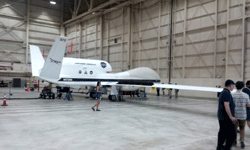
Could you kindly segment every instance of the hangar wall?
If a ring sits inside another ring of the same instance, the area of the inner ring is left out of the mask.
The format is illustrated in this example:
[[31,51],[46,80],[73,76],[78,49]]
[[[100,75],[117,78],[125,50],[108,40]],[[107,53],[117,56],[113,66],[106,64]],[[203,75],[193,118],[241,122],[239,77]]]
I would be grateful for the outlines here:
[[[249,20],[250,12],[250,0],[175,0],[173,8],[173,35],[172,68],[172,83],[206,86],[214,86],[219,85],[223,87],[224,81],[229,78],[235,80],[246,80],[250,79],[250,44],[247,42],[250,37],[250,24]],[[163,82],[167,83],[168,79],[170,20],[170,0],[146,0],[133,5],[125,6],[118,9],[93,18],[66,26],[66,36],[70,39],[66,56],[107,60],[112,66],[114,72],[122,71],[133,68],[146,66],[151,68],[158,72],[161,77]],[[216,97],[216,94],[199,92],[195,92],[196,96],[207,97]],[[180,95],[193,96],[194,94],[187,91],[181,91]],[[69,53],[70,51],[71,43],[73,43],[73,53]],[[117,43],[114,42],[117,38]]]
[[26,0],[0,0],[0,55],[0,62],[6,62],[27,64],[30,63],[30,59],[29,52],[27,45],[31,44],[36,45],[40,47],[41,51],[45,50],[45,57],[47,56],[54,40],[56,35],[60,35],[60,31],[62,20],[62,3],[57,3],[57,5],[51,5],[48,1]]

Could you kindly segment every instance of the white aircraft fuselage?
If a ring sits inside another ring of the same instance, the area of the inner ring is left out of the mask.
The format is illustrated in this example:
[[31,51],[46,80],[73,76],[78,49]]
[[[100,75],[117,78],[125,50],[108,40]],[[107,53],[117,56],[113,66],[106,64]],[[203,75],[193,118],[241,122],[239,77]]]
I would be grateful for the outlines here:
[[[108,82],[120,82],[124,83],[129,82],[152,83],[156,82],[160,82],[160,78],[158,74],[156,72],[149,68],[144,67],[142,68],[138,68],[131,70],[123,72],[115,73],[111,73],[112,69],[111,65],[107,62],[102,60],[80,59],[76,58],[63,58],[62,66],[60,76],[60,78],[56,84],[70,86],[96,86],[96,82],[100,81],[105,83]],[[123,91],[129,91],[138,89],[139,88],[132,89],[129,86],[128,89],[124,87],[123,86]]]

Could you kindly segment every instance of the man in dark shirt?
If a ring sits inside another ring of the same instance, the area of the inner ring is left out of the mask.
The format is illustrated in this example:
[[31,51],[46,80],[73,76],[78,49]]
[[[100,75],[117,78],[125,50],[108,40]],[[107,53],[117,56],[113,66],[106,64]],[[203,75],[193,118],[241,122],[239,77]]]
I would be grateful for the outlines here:
[[[248,94],[250,98],[250,81],[249,79],[246,83],[246,89],[245,87],[242,91],[247,94]],[[250,129],[250,108],[247,107],[247,117],[246,121],[247,119],[247,124]]]
[[160,96],[160,88],[157,87],[156,89],[157,91],[157,96]]
[[[235,110],[235,105],[232,97],[231,92],[234,88],[234,82],[231,80],[227,80],[225,83],[225,87],[223,91],[221,93],[219,97],[218,110],[217,117],[218,115],[219,124],[220,128],[218,133],[218,137],[217,150],[230,150],[235,139],[235,127],[234,122],[238,121],[236,120],[238,119],[234,118]],[[226,145],[225,146],[223,145],[226,141]]]

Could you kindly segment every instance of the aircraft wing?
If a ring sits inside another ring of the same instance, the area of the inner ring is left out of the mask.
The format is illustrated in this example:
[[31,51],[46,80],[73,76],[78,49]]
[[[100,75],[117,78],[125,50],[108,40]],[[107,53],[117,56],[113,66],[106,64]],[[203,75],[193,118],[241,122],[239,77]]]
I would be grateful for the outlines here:
[[151,87],[162,88],[169,88],[183,90],[190,90],[199,91],[214,92],[220,92],[224,89],[222,88],[210,87],[194,86],[184,85],[180,85],[164,84],[155,84]]
[[223,89],[224,88],[208,87],[197,86],[181,85],[166,84],[162,84],[156,83],[155,84],[151,86],[147,85],[138,85],[124,84],[120,84],[113,82],[107,82],[103,83],[102,81],[102,85],[106,85],[122,87],[123,86],[130,87],[147,88],[153,88],[151,87],[158,88],[167,88],[183,90],[190,90],[197,91],[214,92],[221,92]]

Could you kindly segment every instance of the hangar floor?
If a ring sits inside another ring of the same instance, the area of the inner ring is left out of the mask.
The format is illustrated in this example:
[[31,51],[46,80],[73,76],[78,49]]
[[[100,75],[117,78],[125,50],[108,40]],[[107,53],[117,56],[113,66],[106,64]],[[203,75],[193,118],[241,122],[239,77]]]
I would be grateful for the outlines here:
[[[20,98],[27,97],[31,99],[18,99],[6,101],[9,106],[0,108],[0,149],[9,150],[46,149],[50,150],[59,149],[85,149],[90,150],[94,149],[125,150],[131,149],[132,150],[158,149],[173,150],[212,150],[216,148],[216,144],[218,128],[218,122],[216,117],[217,105],[217,101],[213,100],[202,100],[186,98],[170,99],[167,97],[149,95],[149,99],[145,101],[137,100],[127,97],[126,102],[109,102],[105,96],[100,105],[101,112],[95,112],[91,110],[91,107],[96,101],[79,94],[74,94],[75,101],[54,100],[32,99],[32,96],[36,95],[35,93],[31,94],[21,90]],[[250,150],[250,130],[246,126],[246,150]],[[8,89],[0,89],[1,98],[3,94]],[[241,149],[238,145],[235,149]]]

